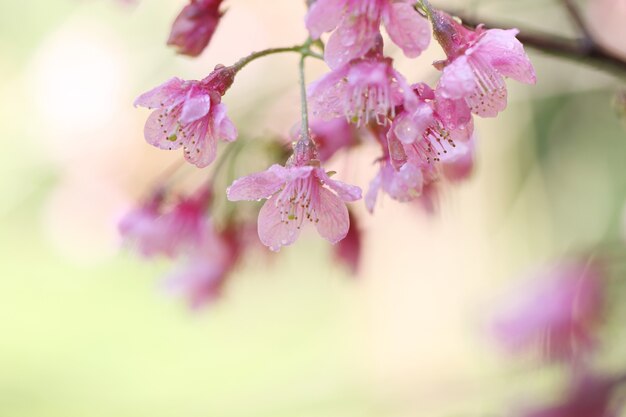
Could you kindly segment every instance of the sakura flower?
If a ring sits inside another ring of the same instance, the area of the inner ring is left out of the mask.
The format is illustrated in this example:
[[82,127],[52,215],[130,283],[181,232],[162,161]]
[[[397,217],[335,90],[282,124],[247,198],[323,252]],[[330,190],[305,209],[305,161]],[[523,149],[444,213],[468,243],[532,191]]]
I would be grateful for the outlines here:
[[202,245],[211,238],[209,233],[211,227],[206,212],[211,199],[211,192],[207,189],[202,189],[195,194],[182,199],[169,211],[163,214],[157,221],[157,226],[160,231],[158,237],[156,244],[160,247],[163,253],[169,256],[175,256],[185,251]]
[[218,234],[208,222],[205,238],[200,245],[192,249],[190,254],[183,264],[165,279],[165,285],[169,290],[186,298],[190,308],[194,310],[214,301],[221,295],[224,284],[241,257],[243,247],[236,228],[230,227]]
[[356,144],[357,140],[355,129],[343,117],[329,120],[315,120],[311,122],[310,127],[312,136],[317,146],[319,158],[322,162],[327,161],[338,151],[344,148],[347,148]]
[[602,282],[602,274],[599,264],[578,260],[572,260],[557,264],[537,274],[527,286],[515,292],[497,316],[494,329],[501,343],[512,351],[527,350],[537,345],[547,359],[567,359],[574,360],[590,350],[594,343],[594,333],[602,318],[604,307],[604,298]]
[[415,97],[403,76],[393,68],[391,59],[383,57],[376,53],[363,58],[354,60],[332,71],[309,86],[308,93],[312,113],[314,117],[326,120],[344,116],[349,121],[359,126],[373,120],[380,124],[386,124],[388,118],[393,118],[396,107],[403,104],[410,105],[415,102]]
[[457,144],[468,141],[473,132],[473,125],[468,107],[462,103],[455,102],[451,100],[447,101],[445,106],[438,105],[438,100],[434,100],[435,94],[427,85],[418,85],[415,89],[420,91],[418,104],[412,108],[405,108],[394,120],[388,134],[397,137],[403,144],[408,157],[416,160],[421,164],[448,160],[456,158],[457,152]]
[[[309,149],[299,149],[303,143],[299,142],[293,155],[285,166],[275,164],[265,171],[238,179],[227,189],[227,197],[231,201],[268,199],[259,212],[258,223],[258,232],[261,242],[272,250],[277,252],[283,246],[290,245],[298,238],[302,225],[307,221],[315,226],[321,236],[334,244],[343,239],[348,232],[349,226],[348,211],[344,203],[361,199],[361,190],[357,187],[331,179],[314,158],[314,152]],[[310,143],[303,146],[310,148]]]
[[223,14],[219,10],[222,0],[191,0],[189,4],[184,7],[173,23],[171,32],[168,39],[167,44],[176,47],[178,53],[191,56],[197,56],[203,51],[210,41]]
[[356,275],[358,271],[362,252],[362,232],[352,211],[348,209],[350,225],[347,235],[333,247],[333,255],[336,260],[347,266],[350,272],[354,275]]
[[415,58],[427,47],[430,41],[430,33],[427,21],[418,14],[412,6],[412,2],[407,0],[398,1],[388,0],[317,0],[311,6],[306,17],[306,24],[312,38],[316,39],[320,37],[322,33],[337,30],[331,35],[325,50],[325,60],[331,68],[337,68],[353,59],[358,58],[366,54],[376,43],[381,22],[383,22],[392,41],[398,45],[408,57]]
[[158,226],[157,222],[161,214],[161,209],[163,202],[163,194],[157,191],[148,201],[138,208],[131,211],[124,216],[119,222],[118,227],[120,234],[124,240],[136,248],[138,253],[145,257],[149,258],[158,254],[162,250],[159,244],[161,231]]
[[382,190],[395,200],[402,202],[410,201],[421,195],[423,183],[423,176],[419,167],[412,163],[405,163],[396,171],[388,160],[382,160],[380,170],[374,179],[370,182],[368,191],[365,197],[365,203],[368,210],[373,213],[378,193]]
[[177,78],[173,78],[161,85],[143,94],[136,99],[135,105],[155,109],[147,120],[144,131],[145,140],[152,145],[161,149],[172,150],[183,147],[185,159],[200,168],[208,166],[215,158],[218,139],[230,142],[235,140],[237,136],[236,128],[226,114],[226,107],[221,101],[221,97],[234,81],[235,70],[230,67],[218,66],[208,77],[200,81],[185,81]]
[[480,25],[475,31],[470,30],[458,23],[450,15],[437,10],[429,9],[435,36],[448,56],[446,61],[436,63],[437,67],[443,70],[438,89],[444,99],[464,99],[474,114],[484,117],[493,117],[506,108],[507,102],[507,92],[504,77],[509,77],[526,84],[535,84],[536,78],[535,71],[522,45],[515,36],[520,32],[516,29],[503,30],[499,29],[484,30]]

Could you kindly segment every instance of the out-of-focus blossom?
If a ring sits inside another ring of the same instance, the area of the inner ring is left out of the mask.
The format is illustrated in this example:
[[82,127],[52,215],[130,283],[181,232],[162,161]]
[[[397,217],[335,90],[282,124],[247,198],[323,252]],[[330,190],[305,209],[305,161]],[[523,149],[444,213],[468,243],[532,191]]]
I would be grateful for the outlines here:
[[353,60],[346,64],[338,67],[309,86],[308,93],[312,113],[315,117],[326,120],[344,116],[352,123],[358,125],[365,124],[374,119],[380,124],[386,124],[388,119],[394,117],[396,107],[401,105],[410,106],[417,101],[404,77],[392,67],[392,59],[383,57],[381,51],[372,50],[366,57]]
[[534,84],[536,80],[535,71],[522,45],[515,36],[520,32],[516,29],[505,30],[493,29],[486,30],[479,26],[475,31],[470,30],[460,24],[447,14],[437,10],[429,10],[435,36],[446,53],[448,59],[434,64],[443,71],[438,88],[443,99],[464,99],[475,114],[484,117],[493,117],[506,108],[507,102],[507,91],[504,77],[509,77],[526,84]]
[[191,0],[189,4],[184,7],[173,23],[167,44],[176,48],[178,53],[191,56],[198,56],[206,47],[209,43],[223,14],[219,11],[222,0]]
[[379,191],[383,191],[395,200],[402,202],[410,201],[420,196],[423,185],[423,176],[419,167],[412,163],[406,163],[397,170],[391,164],[387,158],[380,161],[380,170],[374,179],[370,182],[368,191],[365,197],[365,203],[368,210],[373,213]]
[[227,190],[228,199],[232,201],[268,199],[259,212],[258,223],[258,232],[261,242],[272,250],[277,252],[283,246],[292,244],[298,237],[303,223],[307,221],[315,225],[320,235],[333,244],[343,239],[349,231],[349,217],[345,203],[361,199],[361,190],[357,187],[334,180],[320,167],[312,144],[297,143],[294,154],[284,167],[276,164],[271,166],[268,170],[238,179]]
[[220,233],[216,232],[211,224],[207,222],[205,236],[201,244],[192,249],[189,255],[179,267],[166,278],[165,283],[170,290],[185,297],[191,309],[197,309],[217,299],[222,293],[223,287],[229,275],[237,264],[242,254],[243,244],[239,230],[233,225]]
[[585,374],[576,378],[573,382],[565,398],[558,403],[554,405],[521,414],[524,417],[617,417],[623,401],[615,401],[615,390],[619,384],[623,382],[623,378],[599,376]]
[[415,11],[411,1],[375,0],[317,0],[311,6],[306,17],[306,24],[312,37],[316,39],[320,37],[322,33],[335,30],[328,41],[325,51],[325,60],[331,68],[337,68],[351,60],[362,56],[373,47],[380,35],[379,26],[383,22],[390,37],[404,52],[407,57],[416,58],[428,45],[430,41],[430,33],[427,21]]
[[344,117],[328,120],[313,120],[310,125],[311,134],[317,146],[319,158],[320,161],[324,162],[329,160],[339,150],[353,146],[357,143],[357,136],[354,127],[347,122]]
[[193,195],[183,198],[167,211],[162,208],[163,197],[159,195],[138,209],[130,212],[121,221],[119,225],[120,232],[125,239],[135,244],[139,253],[147,257],[162,255],[173,257],[199,246],[203,245],[206,240],[210,238],[210,225],[206,213],[211,197],[210,190],[203,189]]
[[602,267],[597,263],[575,259],[560,262],[534,275],[533,279],[507,299],[501,311],[497,314],[494,324],[495,333],[501,343],[507,348],[515,352],[538,348],[543,357],[554,360],[576,360],[593,348],[595,332],[603,317],[604,305],[604,292]]
[[143,94],[136,99],[135,105],[155,109],[149,117],[145,125],[144,134],[148,143],[161,149],[172,150],[183,147],[186,160],[200,168],[208,166],[215,158],[218,139],[230,142],[235,140],[237,136],[236,128],[226,113],[226,107],[221,101],[221,97],[234,81],[235,71],[232,67],[218,66],[211,74],[201,81],[185,81],[177,78],[173,78],[161,85]]
[[161,214],[161,209],[164,197],[161,192],[156,192],[143,204],[139,207],[129,212],[122,218],[118,224],[119,231],[124,240],[135,248],[139,254],[145,257],[152,257],[160,253],[162,248],[160,244],[161,240],[160,236],[161,230],[158,226],[157,222]]
[[333,247],[333,254],[335,259],[347,266],[352,275],[356,275],[358,272],[361,258],[362,248],[362,232],[357,222],[356,217],[351,210],[348,209],[350,226],[347,235]]

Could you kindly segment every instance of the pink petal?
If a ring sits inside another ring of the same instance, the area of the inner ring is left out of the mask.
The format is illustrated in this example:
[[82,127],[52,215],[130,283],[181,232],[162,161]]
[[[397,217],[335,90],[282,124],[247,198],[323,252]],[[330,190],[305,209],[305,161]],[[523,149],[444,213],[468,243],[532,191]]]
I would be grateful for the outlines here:
[[280,207],[276,205],[276,197],[274,196],[264,204],[259,213],[257,226],[259,238],[263,244],[273,251],[279,251],[282,246],[290,245],[298,238],[300,230],[297,226],[297,222],[293,221],[284,222],[281,216]]
[[226,106],[221,103],[214,106],[212,115],[213,119],[213,126],[212,128],[215,136],[220,139],[229,142],[236,140],[237,136],[237,130],[235,126],[228,116],[227,117]]
[[263,198],[268,198],[279,190],[285,182],[282,175],[277,174],[277,171],[286,169],[279,165],[274,165],[265,171],[249,175],[245,177],[235,180],[231,186],[227,190],[227,197],[229,201],[252,200],[257,200]]
[[388,11],[384,19],[387,31],[393,42],[401,48],[406,56],[410,58],[415,58],[420,55],[422,51],[426,49],[430,43],[431,33],[428,21],[419,15],[412,6],[406,3],[394,3],[389,6]]
[[323,169],[319,168],[316,172],[319,178],[330,188],[337,193],[338,197],[342,200],[346,202],[350,202],[358,200],[362,198],[362,192],[360,188],[340,181],[332,180],[326,173]]
[[317,0],[310,7],[305,19],[306,26],[310,34],[313,39],[318,39],[322,33],[330,31],[337,27],[341,18],[346,5],[346,0]]
[[369,212],[373,213],[378,194],[380,190],[382,183],[382,171],[379,172],[370,182],[368,191],[365,197],[365,204]]
[[203,168],[212,163],[216,156],[217,148],[217,140],[214,136],[209,126],[209,121],[204,119],[194,123],[191,127],[185,129],[187,133],[187,139],[185,143],[184,154],[187,161],[195,165],[199,168]]
[[153,111],[147,120],[144,129],[144,135],[147,142],[152,145],[161,149],[170,150],[178,149],[183,144],[180,137],[172,135],[172,132],[176,132],[178,123],[177,118],[173,115],[165,116],[163,110],[159,109],[154,111]]
[[183,105],[182,112],[180,118],[181,123],[185,124],[193,122],[207,115],[211,106],[211,100],[209,94],[200,94],[192,95],[194,89],[192,88],[189,92],[187,97]]
[[516,29],[505,30],[499,29],[491,29],[486,31],[474,47],[475,51],[472,53],[478,53],[483,57],[489,60],[492,66],[501,74],[527,84],[536,84],[536,75],[530,60],[525,52],[522,44],[515,36],[520,32]]
[[336,69],[347,63],[353,59],[358,58],[366,54],[376,43],[376,39],[379,34],[377,22],[372,22],[362,15],[355,18],[343,20],[335,32],[333,32],[327,43],[325,48],[324,59],[331,69]]
[[450,99],[461,99],[472,93],[475,87],[475,79],[473,71],[468,61],[468,56],[460,56],[443,69],[443,73],[439,81],[439,84],[437,89],[443,98]]
[[346,66],[339,69],[332,71],[313,83],[309,84],[307,95],[309,99],[310,111],[315,118],[326,120],[332,119],[340,117],[344,117],[344,99],[346,95],[347,86],[344,80],[347,76],[348,72],[348,67]]
[[421,102],[417,107],[415,111],[411,113],[403,112],[393,121],[393,132],[402,143],[406,144],[410,144],[421,138],[427,128],[429,128],[434,122],[433,112],[431,106],[423,102]]
[[172,100],[183,101],[185,92],[184,87],[185,81],[175,77],[141,95],[135,100],[134,105],[136,107],[138,106],[150,108],[156,108],[161,107],[164,105],[169,106],[172,104]]
[[320,235],[333,244],[338,242],[346,236],[349,228],[349,218],[347,208],[342,200],[330,191],[322,187],[319,187],[319,210],[316,211],[319,217],[319,222],[316,223],[316,227]]

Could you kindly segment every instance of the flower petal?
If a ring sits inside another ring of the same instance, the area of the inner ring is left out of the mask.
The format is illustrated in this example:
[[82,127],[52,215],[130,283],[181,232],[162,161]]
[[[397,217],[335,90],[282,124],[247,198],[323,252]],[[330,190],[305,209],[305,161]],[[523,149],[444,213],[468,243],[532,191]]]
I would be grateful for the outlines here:
[[198,93],[194,94],[195,87],[189,91],[182,108],[182,112],[180,118],[180,122],[185,124],[193,122],[205,116],[209,113],[211,106],[210,94]]
[[320,235],[333,244],[338,242],[344,238],[348,232],[349,228],[349,217],[347,208],[344,202],[337,196],[325,188],[319,187],[319,207],[316,211],[319,217],[319,222],[316,223],[316,227]]
[[382,183],[382,171],[379,171],[375,177],[370,181],[369,188],[366,194],[365,199],[365,204],[369,212],[373,213],[378,194],[380,190]]
[[186,92],[184,86],[186,82],[176,77],[174,77],[164,83],[141,95],[135,100],[134,105],[136,107],[138,106],[150,108],[156,108],[166,106],[171,106],[175,102],[179,102],[184,100]]
[[311,113],[314,117],[319,119],[328,120],[340,117],[344,117],[344,100],[347,94],[347,86],[344,80],[347,76],[348,72],[348,67],[346,66],[328,73],[318,80],[309,85],[307,94],[310,102],[309,103]]
[[406,3],[393,3],[389,6],[387,14],[384,17],[385,26],[389,35],[393,42],[401,48],[406,56],[410,58],[416,58],[429,46],[431,35],[430,27],[427,20],[419,15],[412,6]]
[[507,30],[499,29],[491,29],[486,31],[473,48],[476,50],[472,53],[477,53],[489,60],[492,66],[501,74],[527,84],[536,84],[536,74],[528,56],[527,55],[522,44],[515,36],[520,32],[516,29],[511,29]]
[[346,0],[317,0],[310,7],[305,19],[306,26],[310,34],[313,39],[318,39],[322,33],[330,31],[337,27],[341,18],[346,5]]
[[182,144],[181,138],[176,135],[178,128],[177,116],[170,114],[166,116],[164,109],[157,109],[151,113],[146,122],[144,129],[144,135],[147,142],[152,145],[160,149],[171,150],[178,149]]
[[209,125],[209,120],[203,119],[190,124],[184,128],[187,136],[184,149],[184,155],[186,160],[199,168],[203,168],[212,163],[216,156],[217,148],[217,141]]
[[467,56],[460,56],[443,69],[443,73],[439,81],[439,84],[437,89],[443,98],[450,99],[458,99],[463,98],[472,93],[475,87],[475,78]]
[[350,202],[358,200],[362,198],[362,192],[360,187],[352,185],[339,181],[331,179],[326,173],[323,169],[319,168],[316,171],[316,175],[330,188],[337,194],[340,199],[346,202]]
[[379,35],[378,22],[371,21],[365,16],[357,16],[349,19],[343,19],[336,31],[332,33],[325,48],[324,59],[331,69],[336,69],[347,63],[353,59],[363,56],[375,45],[377,36]]
[[298,238],[300,230],[296,221],[283,221],[281,214],[281,206],[277,205],[276,197],[274,196],[267,200],[259,212],[257,229],[260,241],[272,251],[279,251],[282,246],[290,245]]
[[216,138],[229,142],[236,140],[237,136],[237,129],[233,123],[227,115],[226,106],[221,103],[213,106],[212,120],[213,126],[212,128]]
[[227,197],[229,201],[252,200],[257,200],[263,198],[268,198],[279,190],[285,182],[282,175],[276,172],[286,169],[279,165],[274,165],[267,170],[262,172],[252,174],[236,180],[233,183],[227,190]]

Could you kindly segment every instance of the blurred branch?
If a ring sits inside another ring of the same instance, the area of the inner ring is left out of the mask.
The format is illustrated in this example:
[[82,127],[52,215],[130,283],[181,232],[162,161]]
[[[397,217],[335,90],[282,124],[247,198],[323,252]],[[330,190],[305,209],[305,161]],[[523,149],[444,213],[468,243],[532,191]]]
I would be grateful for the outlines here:
[[[532,30],[521,28],[517,38],[526,46],[545,53],[551,55],[573,61],[577,63],[582,63],[610,73],[622,79],[626,80],[626,57],[621,56],[596,43],[591,37],[587,39],[573,39],[558,35],[551,34],[540,31]],[[512,26],[500,23],[486,22],[482,19],[473,17],[462,13],[456,13],[452,11],[451,14],[460,18],[465,25],[474,27],[482,24],[487,28],[495,28],[510,27]]]
[[587,41],[591,41],[592,37],[589,31],[586,23],[578,7],[574,2],[574,0],[560,0],[563,6],[567,12],[576,27]]

